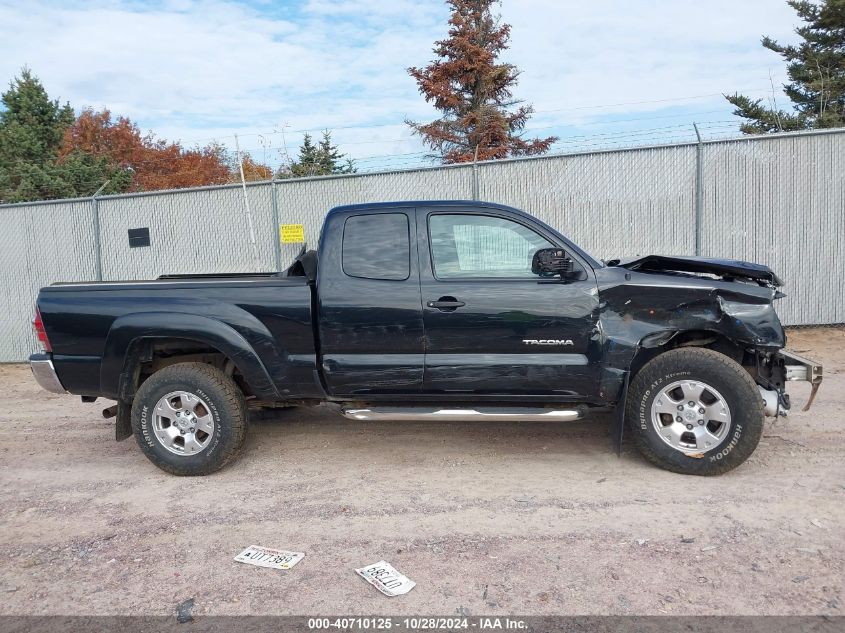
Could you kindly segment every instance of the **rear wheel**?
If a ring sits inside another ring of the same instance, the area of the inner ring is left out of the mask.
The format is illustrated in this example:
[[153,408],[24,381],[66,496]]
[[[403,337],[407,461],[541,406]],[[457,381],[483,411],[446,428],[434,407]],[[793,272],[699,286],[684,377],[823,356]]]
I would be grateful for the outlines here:
[[631,382],[626,407],[626,418],[637,446],[647,460],[667,470],[683,474],[714,475],[726,472],[741,464],[752,454],[760,440],[764,425],[762,402],[756,383],[742,366],[720,353],[705,348],[682,348],[669,351],[653,359],[640,370]]
[[138,390],[132,406],[132,426],[135,437],[146,456],[159,468],[174,475],[206,475],[218,470],[237,455],[245,439],[248,419],[243,395],[233,381],[220,370],[202,363],[180,363],[160,370],[145,381]]

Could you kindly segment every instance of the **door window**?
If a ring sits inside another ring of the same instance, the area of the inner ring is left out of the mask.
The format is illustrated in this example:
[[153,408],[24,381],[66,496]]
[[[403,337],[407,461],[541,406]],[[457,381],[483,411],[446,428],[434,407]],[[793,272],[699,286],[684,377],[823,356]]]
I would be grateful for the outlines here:
[[406,280],[410,274],[410,249],[409,224],[407,216],[401,213],[389,213],[355,216],[350,217],[345,221],[342,246],[342,267],[347,276],[384,280]]
[[466,278],[537,278],[530,270],[534,253],[541,248],[552,248],[556,246],[537,233],[521,224],[507,219],[491,216],[463,214],[434,214],[429,217],[429,230],[432,258],[436,277],[443,279]]

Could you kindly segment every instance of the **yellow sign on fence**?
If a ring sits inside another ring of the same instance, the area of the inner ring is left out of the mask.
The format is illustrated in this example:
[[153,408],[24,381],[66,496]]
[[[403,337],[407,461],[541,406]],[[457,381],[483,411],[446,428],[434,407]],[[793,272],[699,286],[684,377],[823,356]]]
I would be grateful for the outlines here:
[[282,224],[280,227],[280,238],[282,243],[301,243],[305,241],[304,236],[304,224]]

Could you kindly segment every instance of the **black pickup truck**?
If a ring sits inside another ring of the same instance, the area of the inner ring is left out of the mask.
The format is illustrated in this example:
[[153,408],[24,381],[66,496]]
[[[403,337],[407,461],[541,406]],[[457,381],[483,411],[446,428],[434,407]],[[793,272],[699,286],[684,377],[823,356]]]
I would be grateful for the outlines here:
[[333,208],[326,218],[317,252],[304,250],[285,273],[164,276],[152,281],[55,284],[40,290],[34,324],[45,351],[29,358],[37,382],[48,391],[117,400],[103,415],[116,417],[117,440],[134,434],[143,452],[159,467],[176,475],[200,475],[218,470],[237,454],[246,436],[249,408],[328,404],[355,420],[460,420],[571,421],[599,408],[617,412],[613,442],[618,449],[625,426],[646,459],[673,472],[705,475],[720,474],[742,463],[756,449],[766,416],[784,415],[791,405],[784,386],[789,379],[811,381],[813,397],[823,375],[820,365],[784,351],[785,334],[773,307],[781,281],[768,267],[739,261],[655,256],[601,263],[540,220],[513,208],[480,202],[441,201],[366,204]]

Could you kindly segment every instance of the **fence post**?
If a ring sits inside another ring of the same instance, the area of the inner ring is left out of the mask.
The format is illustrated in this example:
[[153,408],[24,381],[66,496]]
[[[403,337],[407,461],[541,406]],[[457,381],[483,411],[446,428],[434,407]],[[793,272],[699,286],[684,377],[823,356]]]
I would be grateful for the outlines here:
[[101,250],[100,227],[98,203],[96,196],[91,198],[92,226],[94,241],[94,254],[95,258],[94,265],[94,275],[96,281],[103,281],[102,273]]
[[703,144],[701,135],[697,124],[693,123],[697,139],[696,154],[695,196],[695,205],[694,216],[695,232],[694,253],[697,257],[701,255],[701,233],[703,197]]
[[474,155],[472,170],[472,200],[477,201],[479,200],[479,193],[478,172],[477,168],[478,154],[478,145],[476,144]]
[[95,257],[95,276],[97,281],[103,281],[102,268],[101,239],[100,236],[100,223],[98,197],[111,180],[107,179],[97,190],[92,196],[91,200],[92,208],[92,220],[94,235]]
[[281,272],[281,248],[280,237],[279,214],[277,196],[276,180],[274,176],[271,180],[271,186],[272,216],[274,240],[274,255],[276,272]]

